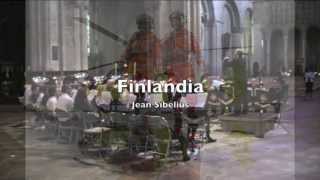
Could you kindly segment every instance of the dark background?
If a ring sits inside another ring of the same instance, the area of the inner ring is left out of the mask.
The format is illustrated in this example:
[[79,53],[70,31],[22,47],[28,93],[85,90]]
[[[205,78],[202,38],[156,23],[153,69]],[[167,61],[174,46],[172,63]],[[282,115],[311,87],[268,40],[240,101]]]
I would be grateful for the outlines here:
[[8,104],[17,103],[17,97],[23,94],[24,75],[25,61],[25,8],[25,1],[1,1],[0,4],[0,104]]
[[[26,36],[25,27],[25,1],[0,1],[0,106],[0,127],[8,126],[8,124],[18,124],[24,122],[24,111],[19,111],[15,109],[6,108],[6,104],[17,104],[17,97],[23,95],[25,59],[26,59],[25,53],[26,45],[25,40]],[[295,99],[294,120],[295,118],[295,152],[300,155],[296,157],[295,165],[296,169],[296,180],[319,180],[319,175],[320,163],[315,159],[310,158],[308,156],[319,157],[318,151],[306,151],[312,149],[319,149],[320,135],[319,131],[320,127],[319,120],[320,113],[319,109],[320,103],[320,94],[318,90],[315,99],[307,101],[302,96]],[[0,164],[0,179],[25,179],[25,153],[23,144],[20,144],[8,134],[0,129],[0,162],[10,162]],[[302,170],[308,168],[314,170],[314,173],[306,173]],[[17,128],[17,133],[20,133],[21,140],[25,138],[22,131]],[[8,67],[13,70],[6,74],[3,69]],[[10,85],[3,86],[4,82],[9,82]],[[10,158],[13,153],[18,158]],[[320,36],[320,34],[315,34],[315,37]],[[287,152],[278,152],[282,154]]]
[[[8,134],[6,130],[13,125],[20,127],[24,127],[25,114],[23,106],[18,104],[17,96],[23,96],[24,88],[25,50],[25,38],[26,34],[25,21],[25,1],[8,1],[0,1],[0,118],[0,161],[5,163],[0,164],[0,179],[17,179],[21,180],[25,179],[25,149],[24,145],[25,131],[23,128],[16,128],[13,134]],[[9,73],[5,72],[10,69]]]

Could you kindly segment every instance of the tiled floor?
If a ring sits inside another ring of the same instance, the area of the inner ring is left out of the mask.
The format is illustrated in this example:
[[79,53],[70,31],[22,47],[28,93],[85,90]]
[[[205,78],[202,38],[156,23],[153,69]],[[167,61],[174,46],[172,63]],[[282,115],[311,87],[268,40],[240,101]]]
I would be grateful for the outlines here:
[[[27,131],[26,138],[26,174],[29,180],[126,180],[199,180],[274,180],[316,180],[320,179],[320,118],[320,111],[319,110],[320,98],[319,92],[313,100],[305,100],[301,97],[296,98],[296,106],[295,111],[290,111],[284,114],[282,127],[278,127],[268,133],[262,140],[253,136],[236,133],[229,134],[219,131],[214,131],[212,135],[219,140],[218,142],[206,145],[201,152],[201,158],[184,163],[180,162],[158,172],[123,171],[123,167],[111,165],[101,160],[94,160],[90,165],[81,163],[72,158],[79,156],[78,147],[70,145],[59,144],[52,140],[44,139],[31,131]],[[22,179],[18,176],[25,173],[23,166],[16,168],[24,160],[18,157],[23,157],[23,152],[21,146],[21,141],[16,142],[14,139],[21,137],[17,128],[13,127],[6,127],[2,126],[0,133],[1,140],[0,147],[2,152],[0,164],[1,174],[1,180],[10,177],[13,179]]]

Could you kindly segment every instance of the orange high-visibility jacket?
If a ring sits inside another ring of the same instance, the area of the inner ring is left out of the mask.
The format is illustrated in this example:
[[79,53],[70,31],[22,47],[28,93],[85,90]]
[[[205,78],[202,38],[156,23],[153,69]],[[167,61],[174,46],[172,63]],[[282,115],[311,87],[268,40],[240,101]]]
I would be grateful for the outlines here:
[[[184,28],[178,31],[171,32],[169,36],[163,41],[162,46],[162,53],[165,67],[169,75],[173,75],[176,81],[180,81],[189,79],[193,80],[195,78],[193,66],[195,59],[198,63],[200,60],[200,49],[199,44],[195,37],[194,37],[193,33],[189,32]],[[198,59],[190,58],[192,56]]]
[[160,71],[162,64],[161,66],[160,55],[160,41],[153,32],[136,32],[132,37],[130,40],[125,52],[124,57],[127,60],[128,64],[128,73],[131,74],[133,73],[133,68],[135,62],[136,64],[136,79],[143,79],[141,78],[151,79]]

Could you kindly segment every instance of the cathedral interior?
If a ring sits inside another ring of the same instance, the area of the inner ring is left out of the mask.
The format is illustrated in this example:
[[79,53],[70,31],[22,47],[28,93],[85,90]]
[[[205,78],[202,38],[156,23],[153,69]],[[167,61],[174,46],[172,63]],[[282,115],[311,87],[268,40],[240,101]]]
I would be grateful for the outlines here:
[[[319,40],[313,36],[318,33],[318,17],[317,8],[320,4],[315,1],[304,3],[300,1],[266,1],[262,0],[250,1],[237,1],[233,0],[215,1],[146,1],[140,0],[133,2],[124,0],[118,1],[111,1],[87,0],[85,1],[51,1],[47,2],[31,1],[26,4],[27,40],[28,45],[26,66],[27,72],[83,71],[119,60],[126,46],[124,42],[128,41],[137,28],[135,22],[138,15],[145,13],[151,16],[155,22],[154,31],[160,40],[164,39],[171,29],[168,17],[172,11],[182,11],[187,18],[186,26],[195,36],[199,40],[202,58],[205,62],[204,72],[217,76],[222,74],[223,59],[231,56],[236,49],[245,51],[249,75],[252,74],[253,64],[258,63],[260,67],[264,69],[266,75],[275,75],[282,70],[294,72],[301,75],[306,69],[312,66],[316,71],[319,67],[316,59]],[[99,71],[104,71],[111,67],[103,66]]]
[[[75,179],[168,180],[172,179],[197,180],[224,180],[301,179],[313,180],[319,179],[319,135],[320,43],[320,1],[306,0],[28,0],[0,2],[0,109],[5,113],[0,123],[0,161],[0,179],[4,178],[42,180],[60,179],[71,180]],[[201,85],[202,92],[177,93],[175,89],[171,92],[141,92],[141,87],[135,87],[136,92],[130,92],[130,88],[117,92],[122,77],[128,83],[145,85],[152,82],[167,83],[172,83],[171,91],[180,82],[188,82],[191,88],[194,82]],[[188,108],[154,108],[155,102],[181,104]],[[134,105],[148,107],[143,104],[150,104],[150,108],[135,109]]]
[[[21,57],[11,57],[2,53],[1,73],[10,79],[15,72],[25,71],[29,74],[47,73],[52,74],[85,71],[89,70],[94,73],[102,73],[110,71],[113,67],[107,64],[119,61],[126,47],[126,43],[137,29],[135,21],[138,15],[145,13],[151,16],[154,20],[154,31],[159,40],[164,40],[171,30],[170,23],[168,17],[172,11],[182,11],[186,17],[186,26],[195,36],[200,43],[201,58],[204,62],[199,70],[214,76],[223,76],[223,60],[227,57],[231,57],[237,48],[245,52],[247,63],[248,76],[253,75],[253,67],[255,63],[267,75],[273,76],[282,71],[291,72],[297,75],[301,75],[308,69],[319,71],[320,66],[317,60],[320,39],[316,36],[319,32],[319,14],[317,10],[320,2],[312,1],[267,1],[263,0],[249,1],[237,1],[233,0],[215,1],[147,1],[139,0],[134,2],[126,0],[116,1],[82,0],[80,1],[29,1],[25,3],[11,3],[11,5],[24,10],[18,11],[24,14],[26,23],[14,24],[5,20],[8,15],[3,15],[2,22],[4,34],[14,32],[5,32],[9,27],[18,26],[25,26],[25,33],[16,33],[20,39],[25,39],[20,45],[26,44],[23,53],[19,53]],[[2,45],[5,49],[7,44],[12,43],[8,39],[4,39]],[[11,59],[25,59],[24,63],[17,63],[20,61]],[[20,76],[21,83],[24,77]],[[200,76],[204,73],[196,75]]]
[[[26,68],[31,72],[48,71],[75,71],[86,70],[104,64],[119,60],[125,48],[125,43],[137,29],[135,22],[138,15],[144,13],[150,15],[155,21],[154,31],[160,40],[164,39],[171,29],[168,17],[172,11],[182,11],[187,18],[186,26],[198,38],[201,49],[201,55],[206,65],[202,70],[218,77],[222,72],[222,63],[224,58],[232,55],[236,49],[242,49],[247,55],[249,72],[253,71],[252,66],[256,62],[266,70],[266,74],[274,75],[283,68],[288,71],[295,68],[304,70],[306,62],[313,64],[312,57],[304,57],[303,51],[312,51],[316,43],[315,39],[311,38],[313,42],[307,41],[307,34],[316,33],[316,28],[307,27],[303,31],[299,29],[301,25],[295,22],[295,3],[291,1],[236,1],[232,0],[218,1],[146,1],[140,0],[133,2],[124,0],[120,1],[108,1],[90,0],[86,1],[54,1],[46,2],[32,1],[26,5],[28,26],[27,31],[30,46]],[[291,42],[300,42],[293,47]],[[303,27],[309,26],[303,22]],[[298,51],[292,51],[295,47]],[[295,38],[299,33],[302,35]],[[38,32],[42,32],[40,37]],[[310,48],[306,48],[307,43]],[[315,24],[311,22],[307,24]]]

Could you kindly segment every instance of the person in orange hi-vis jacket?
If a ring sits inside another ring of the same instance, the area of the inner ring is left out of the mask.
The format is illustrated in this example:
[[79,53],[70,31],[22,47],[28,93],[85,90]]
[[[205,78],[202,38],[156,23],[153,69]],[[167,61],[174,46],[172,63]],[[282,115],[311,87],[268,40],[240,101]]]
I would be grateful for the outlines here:
[[156,34],[152,31],[154,28],[154,23],[153,18],[146,14],[142,14],[137,17],[136,23],[139,30],[133,34],[129,42],[124,54],[124,55],[120,58],[128,63],[128,68],[127,72],[131,75],[137,80],[146,79],[153,79],[155,75],[161,71],[160,50],[160,40],[156,36]]
[[[194,81],[195,77],[194,68],[200,64],[200,49],[199,44],[193,34],[186,29],[185,25],[186,19],[183,13],[176,11],[169,15],[170,22],[173,29],[173,31],[169,33],[168,37],[163,40],[161,44],[162,48],[162,57],[165,70],[169,77],[169,80],[173,82],[180,82],[184,80],[190,80]],[[187,134],[183,133],[183,125],[182,118],[180,113],[175,113],[175,123],[174,121],[175,132],[177,135],[181,145],[181,149],[183,156],[183,160],[186,161],[191,160],[188,154],[189,138]]]
[[168,74],[176,81],[181,81],[190,79],[194,81],[195,77],[194,71],[195,65],[199,65],[201,61],[200,60],[200,49],[199,44],[192,32],[189,32],[185,27],[185,17],[183,13],[176,11],[169,16],[170,23],[174,30],[169,34],[169,36],[163,40],[162,45],[162,55],[164,67]]

